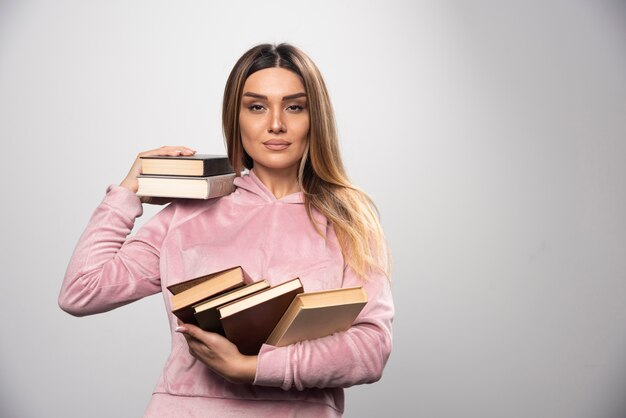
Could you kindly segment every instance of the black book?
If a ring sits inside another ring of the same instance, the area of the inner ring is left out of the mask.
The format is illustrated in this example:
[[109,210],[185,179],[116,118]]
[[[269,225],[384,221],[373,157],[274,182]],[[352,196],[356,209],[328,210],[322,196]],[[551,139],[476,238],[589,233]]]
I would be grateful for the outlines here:
[[235,173],[226,156],[222,155],[196,154],[188,156],[145,156],[141,157],[142,163],[142,174],[150,175],[173,176],[192,176],[203,177]]

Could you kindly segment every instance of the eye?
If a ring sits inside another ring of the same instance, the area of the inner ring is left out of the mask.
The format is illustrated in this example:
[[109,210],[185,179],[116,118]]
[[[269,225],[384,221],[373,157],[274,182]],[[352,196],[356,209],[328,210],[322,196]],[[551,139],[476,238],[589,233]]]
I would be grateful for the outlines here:
[[291,105],[287,107],[287,110],[294,112],[299,112],[305,109],[304,108],[302,105]]
[[248,109],[254,112],[258,112],[263,110],[265,108],[261,105],[257,104],[253,104],[248,106]]

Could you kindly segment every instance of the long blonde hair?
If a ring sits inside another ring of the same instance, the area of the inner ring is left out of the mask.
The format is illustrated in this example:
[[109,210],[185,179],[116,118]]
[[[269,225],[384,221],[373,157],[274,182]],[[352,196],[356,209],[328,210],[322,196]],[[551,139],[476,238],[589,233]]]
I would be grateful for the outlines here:
[[282,43],[277,45],[261,44],[250,49],[238,60],[230,74],[225,87],[223,103],[222,122],[229,159],[236,172],[240,173],[243,167],[249,169],[253,168],[253,161],[243,148],[239,124],[239,110],[245,82],[250,75],[259,70],[278,67],[287,69],[298,75],[303,82],[307,96],[307,106],[309,110],[310,126],[308,136],[308,145],[299,167],[298,180],[304,195],[305,205],[309,218],[317,230],[324,235],[312,217],[312,207],[324,215],[332,224],[347,264],[363,279],[373,270],[381,271],[390,278],[390,259],[376,208],[370,197],[351,183],[346,174],[340,153],[332,105],[323,79],[319,70],[310,58],[300,50],[292,45]]

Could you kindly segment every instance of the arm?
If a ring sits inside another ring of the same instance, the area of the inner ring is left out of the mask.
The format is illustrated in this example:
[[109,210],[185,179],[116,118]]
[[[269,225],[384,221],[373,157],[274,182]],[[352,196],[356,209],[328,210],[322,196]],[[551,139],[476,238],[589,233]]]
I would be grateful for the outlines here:
[[143,213],[140,199],[131,191],[121,186],[110,186],[104,199],[92,216],[76,247],[69,263],[59,297],[59,306],[65,311],[76,316],[81,316],[104,312],[160,291],[159,256],[160,243],[165,235],[171,212],[168,207],[149,222],[134,237],[126,239],[134,225],[135,219]]
[[172,214],[172,206],[165,209],[146,224],[134,237],[127,240],[136,220],[143,212],[140,198],[136,195],[137,187],[137,177],[141,171],[141,156],[150,155],[190,155],[196,152],[184,147],[165,147],[140,153],[135,160],[129,172],[120,185],[109,187],[105,197],[92,216],[75,249],[68,266],[58,301],[60,308],[73,315],[80,316],[104,312],[160,291],[160,283],[159,260],[161,243],[166,234]]
[[368,296],[368,303],[349,330],[311,341],[304,341],[283,347],[275,347],[268,345],[263,345],[257,359],[255,385],[280,387],[285,390],[292,388],[302,389],[312,387],[322,388],[327,387],[347,387],[358,384],[375,382],[380,379],[392,347],[392,324],[394,309],[389,281],[382,275],[373,275],[365,281],[360,280],[350,268],[346,268],[344,275],[344,287],[362,285]]
[[391,350],[391,324],[394,310],[389,283],[382,275],[369,278],[365,283],[358,279],[351,270],[347,269],[344,279],[344,287],[363,285],[368,295],[368,303],[349,330],[312,341],[305,341],[284,347],[262,346],[259,355],[253,356],[242,355],[234,344],[221,335],[204,331],[193,325],[180,323],[176,330],[184,335],[189,346],[189,353],[212,370],[231,382],[280,387],[285,390],[295,387],[299,390],[309,387],[346,387],[358,384],[375,382],[380,379]]

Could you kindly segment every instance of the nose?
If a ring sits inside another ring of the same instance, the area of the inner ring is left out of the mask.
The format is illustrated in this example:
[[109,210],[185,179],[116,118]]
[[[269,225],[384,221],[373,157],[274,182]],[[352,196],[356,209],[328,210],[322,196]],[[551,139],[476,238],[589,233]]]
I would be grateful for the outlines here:
[[284,123],[282,114],[281,109],[275,109],[271,114],[271,119],[269,128],[268,132],[277,134],[286,132],[286,127]]

